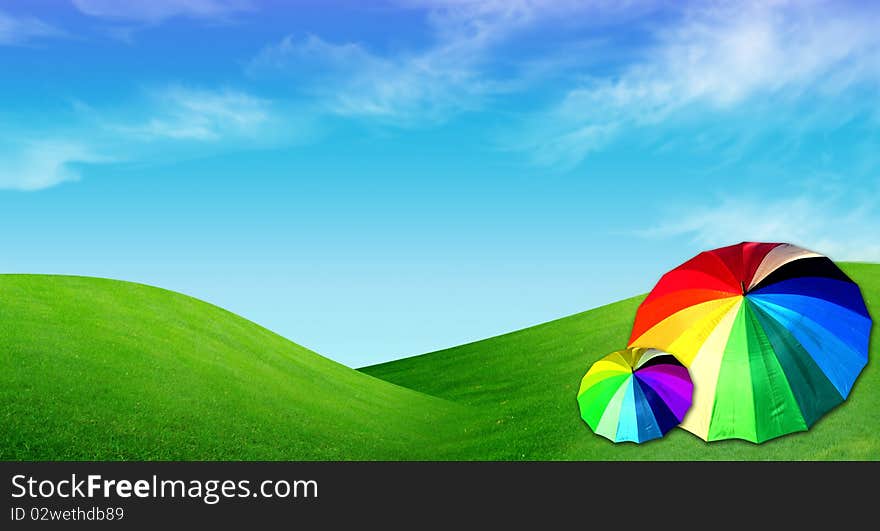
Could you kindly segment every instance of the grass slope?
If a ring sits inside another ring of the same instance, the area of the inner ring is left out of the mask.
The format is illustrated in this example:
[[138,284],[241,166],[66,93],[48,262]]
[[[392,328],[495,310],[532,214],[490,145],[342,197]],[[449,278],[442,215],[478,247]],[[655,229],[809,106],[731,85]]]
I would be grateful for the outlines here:
[[462,433],[462,406],[384,382],[337,364],[231,313],[186,296],[137,284],[93,278],[0,274],[0,460],[266,460],[431,458]]
[[[880,371],[876,359],[878,352],[876,333],[872,339],[869,363],[846,402],[819,421],[809,432],[790,435],[759,445],[737,440],[708,444],[683,430],[673,430],[665,438],[638,446],[633,444],[614,444],[592,433],[580,419],[575,397],[580,380],[593,361],[626,345],[635,312],[643,297],[637,297],[538,326],[438,352],[364,368],[365,373],[423,392],[471,406],[482,414],[482,429],[443,457],[466,459],[638,460],[724,460],[751,459],[880,460]],[[841,267],[860,285],[873,316],[880,316],[880,265],[842,263]]]

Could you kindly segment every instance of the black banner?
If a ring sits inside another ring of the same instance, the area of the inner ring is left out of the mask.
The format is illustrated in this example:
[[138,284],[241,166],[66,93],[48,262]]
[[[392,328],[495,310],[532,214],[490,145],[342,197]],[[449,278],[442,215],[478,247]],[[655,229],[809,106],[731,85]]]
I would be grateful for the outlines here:
[[187,463],[1,463],[5,509],[2,530],[34,526],[66,528],[169,526],[198,523],[207,525],[242,526],[270,522],[323,525],[382,522],[417,525],[426,521],[454,525],[479,517],[496,523],[565,518],[587,521],[605,516],[648,521],[662,515],[726,514],[726,519],[753,518],[753,511],[785,519],[817,516],[820,512],[872,508],[868,490],[858,485],[871,485],[879,469],[876,463],[458,463],[295,462],[275,463],[205,462]]

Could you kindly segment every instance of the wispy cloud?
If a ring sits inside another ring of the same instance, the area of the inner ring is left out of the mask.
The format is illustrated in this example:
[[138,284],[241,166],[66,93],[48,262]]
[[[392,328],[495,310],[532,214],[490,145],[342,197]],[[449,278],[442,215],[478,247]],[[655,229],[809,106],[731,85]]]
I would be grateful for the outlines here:
[[880,75],[880,34],[876,31],[880,11],[866,4],[853,4],[844,9],[831,2],[747,1],[726,3],[695,3],[685,11],[678,22],[658,32],[656,44],[647,50],[645,59],[629,66],[621,75],[613,78],[595,78],[567,92],[560,103],[539,117],[533,129],[537,134],[526,135],[520,146],[532,150],[539,162],[572,166],[616,136],[611,132],[651,127],[665,123],[686,111],[697,108],[709,117],[734,111],[738,105],[748,102],[774,100],[780,107],[806,96],[830,97],[858,86],[869,86],[876,91]]
[[64,182],[80,180],[82,165],[140,161],[173,161],[177,157],[199,156],[234,147],[239,150],[281,144],[293,145],[301,139],[304,118],[298,121],[277,118],[273,102],[244,92],[230,89],[212,90],[173,86],[148,91],[142,97],[120,109],[96,108],[79,101],[74,107],[76,119],[50,132],[21,129],[2,131],[4,139],[0,153],[0,189],[29,191],[45,189]]
[[[482,108],[492,97],[520,90],[538,78],[527,79],[535,67],[526,60],[512,63],[513,71],[500,76],[492,67],[498,49],[511,41],[517,33],[532,27],[539,22],[577,14],[592,22],[603,14],[628,12],[625,8],[635,5],[644,6],[647,2],[631,2],[627,5],[608,1],[579,2],[569,1],[555,2],[531,0],[503,1],[447,0],[412,0],[398,2],[405,7],[424,10],[431,37],[430,45],[417,49],[399,49],[380,54],[357,42],[329,42],[315,35],[299,38],[288,36],[262,50],[247,67],[250,74],[256,77],[283,74],[295,76],[322,97],[323,103],[329,110],[339,115],[372,118],[399,124],[434,124],[458,113]],[[554,56],[542,60],[557,61]]]
[[146,140],[166,139],[208,142],[232,138],[255,137],[261,134],[271,118],[271,102],[239,91],[227,90],[212,91],[179,87],[172,87],[153,92],[150,96],[152,113],[141,122],[117,124],[113,127],[128,135]]
[[107,158],[98,154],[92,147],[82,142],[69,139],[42,139],[23,142],[11,142],[6,145],[11,150],[0,157],[0,189],[31,191],[45,189],[67,181],[75,181],[81,177],[77,165],[85,163],[106,162]]
[[289,36],[277,44],[266,48],[252,62],[249,69],[252,74],[261,75],[271,68],[281,72],[295,66],[300,75],[306,68],[312,76],[307,81],[313,94],[318,95],[326,109],[339,115],[375,118],[402,123],[438,121],[452,113],[464,110],[477,104],[478,100],[496,88],[479,78],[473,67],[476,56],[462,57],[460,62],[452,58],[456,54],[449,50],[434,49],[425,53],[388,58],[373,54],[360,44],[354,43],[333,44],[313,35],[299,41]]
[[72,0],[74,6],[83,13],[90,16],[112,19],[154,23],[178,16],[207,19],[228,17],[234,14],[251,9],[251,2],[246,0],[127,0],[123,2],[115,0]]
[[880,243],[875,236],[880,230],[880,219],[871,201],[861,201],[848,197],[832,194],[824,197],[801,195],[770,200],[753,197],[724,198],[713,204],[695,208],[691,205],[680,205],[675,214],[660,215],[658,224],[639,232],[640,236],[655,239],[686,237],[703,249],[745,241],[779,241],[793,243],[829,255],[832,259],[874,261],[880,260]]
[[39,19],[32,17],[16,17],[0,11],[0,45],[18,45],[25,44],[35,39],[57,37],[65,35],[62,31],[47,23]]

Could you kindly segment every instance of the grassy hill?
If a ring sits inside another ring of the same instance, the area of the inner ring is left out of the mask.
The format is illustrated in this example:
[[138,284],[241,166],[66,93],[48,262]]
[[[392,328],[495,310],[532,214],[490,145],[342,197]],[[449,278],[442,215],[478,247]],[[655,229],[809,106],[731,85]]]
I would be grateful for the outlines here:
[[[0,275],[0,460],[281,460],[512,459],[601,460],[682,459],[880,459],[880,368],[871,360],[844,406],[832,411],[807,433],[784,437],[758,446],[742,441],[704,442],[679,429],[663,439],[640,445],[615,445],[593,434],[580,419],[575,397],[581,377],[596,359],[625,345],[640,296],[527,329],[446,350],[365,368],[360,373],[320,356],[234,314],[186,296],[138,284],[91,278],[35,275]],[[861,286],[872,314],[880,316],[880,265],[844,264],[844,268]],[[871,358],[877,357],[877,341],[872,339]]]
[[0,274],[0,460],[201,460],[234,459],[256,460],[432,458],[449,441],[462,436],[465,407],[381,381],[331,361],[227,311],[180,294],[136,284],[91,278]]
[[[538,326],[438,352],[364,368],[363,372],[422,392],[473,407],[483,416],[480,430],[443,457],[469,459],[639,460],[766,459],[880,459],[880,373],[876,333],[872,338],[870,360],[846,403],[828,414],[808,432],[782,437],[759,446],[738,440],[707,443],[682,430],[673,430],[663,439],[638,446],[631,444],[616,445],[594,434],[580,419],[575,397],[581,377],[594,361],[626,344],[637,306],[644,297],[636,297]],[[840,265],[861,287],[873,316],[880,316],[880,265],[844,264]]]

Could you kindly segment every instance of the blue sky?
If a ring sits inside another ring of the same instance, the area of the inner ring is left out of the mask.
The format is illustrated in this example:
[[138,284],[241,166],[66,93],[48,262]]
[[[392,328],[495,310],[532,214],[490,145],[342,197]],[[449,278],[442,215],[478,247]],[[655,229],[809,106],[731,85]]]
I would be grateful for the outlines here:
[[357,366],[450,346],[542,322],[646,291],[664,271],[703,249],[745,240],[790,241],[841,259],[880,261],[878,197],[880,150],[880,9],[868,2],[679,2],[410,0],[365,2],[225,0],[46,0],[0,4],[0,272],[81,274],[138,281],[184,292],[230,309],[338,361]]

